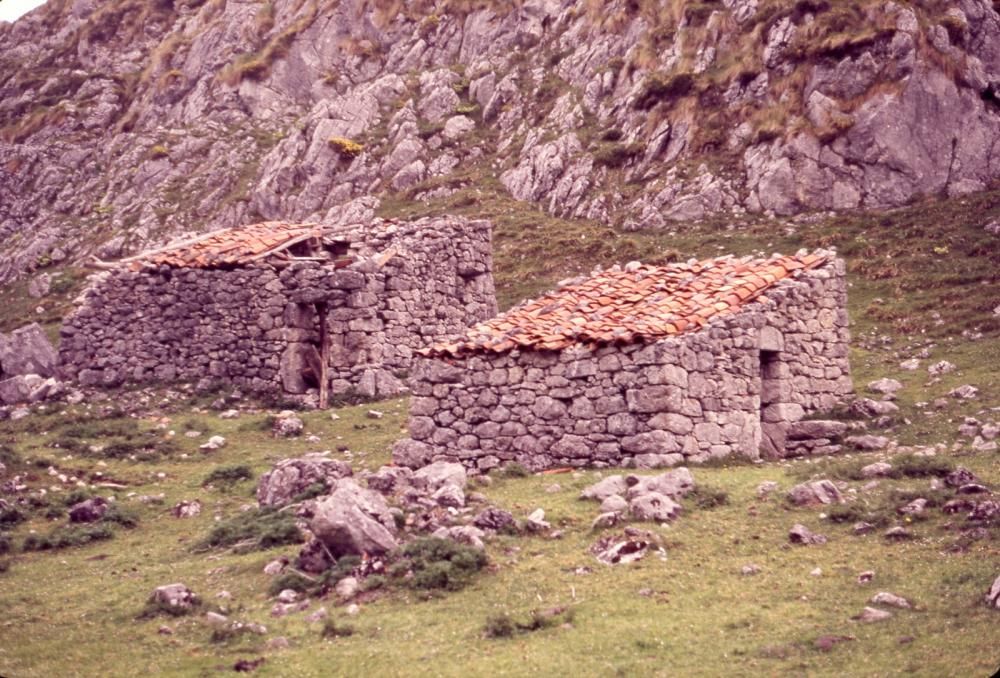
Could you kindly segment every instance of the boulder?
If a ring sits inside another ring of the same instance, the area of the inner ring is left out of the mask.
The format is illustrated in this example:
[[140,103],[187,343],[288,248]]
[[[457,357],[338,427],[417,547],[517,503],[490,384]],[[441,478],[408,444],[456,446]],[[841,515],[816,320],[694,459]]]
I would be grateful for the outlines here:
[[102,519],[108,509],[108,502],[104,499],[100,497],[94,497],[73,505],[69,510],[69,516],[70,522],[77,523],[86,523],[95,522]]
[[787,498],[794,504],[798,506],[841,504],[845,501],[839,489],[830,481],[826,479],[799,484],[793,487],[788,493]]
[[847,429],[847,424],[841,421],[827,420],[802,420],[791,424],[787,427],[786,434],[788,440],[834,439],[842,435]]
[[214,451],[223,448],[227,442],[223,436],[215,435],[217,436],[211,436],[207,442],[199,446],[199,449],[207,452],[210,451]]
[[349,600],[355,596],[360,590],[360,584],[356,577],[347,576],[338,581],[334,588],[335,594],[342,600]]
[[660,475],[643,477],[631,476],[625,479],[629,486],[625,494],[628,500],[647,494],[658,493],[672,499],[679,499],[686,495],[694,489],[695,482],[691,473],[686,467],[681,467]]
[[682,507],[666,495],[656,492],[648,492],[633,498],[628,505],[630,514],[634,519],[642,521],[668,522],[678,517]]
[[960,466],[946,475],[944,481],[946,486],[954,488],[958,488],[964,485],[982,482],[972,471],[964,467]]
[[466,501],[465,494],[460,486],[449,483],[440,487],[431,495],[431,499],[437,503],[437,505],[444,507],[461,508],[465,506]]
[[868,451],[874,451],[883,449],[888,446],[890,441],[887,437],[870,435],[863,435],[851,436],[845,439],[845,443],[859,450]]
[[580,495],[580,499],[589,499],[602,501],[613,495],[624,495],[628,488],[625,478],[620,475],[613,475],[607,477],[583,490]]
[[464,525],[460,526],[440,527],[432,533],[432,536],[443,539],[447,539],[468,545],[480,550],[486,549],[483,540],[485,534],[483,530],[473,526]]
[[948,392],[949,396],[959,399],[973,399],[977,397],[979,390],[977,387],[968,384],[964,384]]
[[611,495],[602,501],[600,509],[602,513],[613,512],[620,512],[625,511],[628,507],[628,503],[624,498],[619,495]]
[[340,478],[330,495],[317,501],[309,527],[315,536],[336,559],[346,555],[380,555],[397,548],[399,544],[395,534],[395,522],[384,499],[377,492],[360,487],[353,478]]
[[986,601],[989,606],[1000,610],[1000,575],[994,581],[989,591],[986,596]]
[[279,414],[275,419],[272,425],[272,433],[277,437],[294,437],[300,435],[304,429],[304,425],[301,419],[293,413],[285,411]]
[[164,585],[156,588],[151,597],[151,602],[158,605],[163,606],[177,613],[183,613],[193,610],[200,602],[197,596],[187,587],[181,583],[173,583],[175,584]]
[[302,457],[285,459],[278,462],[260,478],[256,493],[257,500],[262,507],[277,507],[286,505],[313,485],[318,483],[324,485],[328,492],[335,487],[338,480],[351,476],[352,472],[350,465],[342,461],[330,459],[320,454],[309,454]]
[[376,472],[365,475],[365,479],[369,488],[385,495],[390,495],[406,487],[410,486],[413,472],[410,468],[403,466],[382,466]]
[[814,533],[803,525],[799,524],[795,524],[789,531],[789,539],[791,543],[803,545],[817,545],[827,543],[827,538],[823,535]]
[[861,614],[856,617],[859,621],[866,623],[870,623],[887,620],[893,616],[892,613],[874,608],[866,606]]
[[883,416],[895,413],[899,411],[899,407],[893,403],[888,401],[877,401],[867,398],[859,398],[852,403],[850,407],[851,412],[862,417],[871,418],[877,416]]
[[7,376],[34,374],[43,377],[52,377],[57,375],[58,354],[41,327],[36,322],[16,330],[7,335],[0,334],[0,375]]
[[394,444],[392,452],[392,460],[394,464],[415,469],[422,467],[429,463],[434,452],[433,448],[428,444],[409,438],[403,438]]
[[905,609],[908,609],[912,607],[911,603],[906,599],[889,592],[882,591],[875,594],[870,601],[873,604],[889,606]]
[[498,531],[511,531],[516,529],[516,521],[510,512],[494,507],[487,507],[474,518],[473,523],[476,527]]
[[450,462],[439,461],[415,470],[411,479],[411,483],[414,487],[425,489],[429,492],[433,492],[446,485],[451,485],[461,488],[465,488],[468,480],[465,468],[461,464]]
[[189,518],[194,517],[200,514],[202,509],[202,505],[200,501],[196,500],[186,500],[178,503],[171,510],[171,514],[177,518]]
[[894,394],[903,387],[902,383],[897,380],[889,378],[884,378],[871,382],[867,386],[868,390],[876,393],[885,394]]
[[531,532],[540,532],[548,530],[551,528],[551,524],[544,520],[545,516],[545,511],[541,507],[529,514],[525,522],[526,529]]
[[891,472],[893,468],[891,464],[886,462],[876,462],[865,466],[860,469],[860,475],[866,479],[888,476]]

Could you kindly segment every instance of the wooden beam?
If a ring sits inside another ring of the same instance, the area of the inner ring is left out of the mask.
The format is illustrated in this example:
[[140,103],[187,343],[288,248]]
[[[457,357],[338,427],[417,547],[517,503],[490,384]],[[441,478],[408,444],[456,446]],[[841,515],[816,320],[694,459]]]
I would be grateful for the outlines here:
[[329,405],[329,365],[331,344],[327,324],[328,307],[326,302],[318,302],[315,306],[319,324],[320,348],[319,401],[319,408],[326,409]]

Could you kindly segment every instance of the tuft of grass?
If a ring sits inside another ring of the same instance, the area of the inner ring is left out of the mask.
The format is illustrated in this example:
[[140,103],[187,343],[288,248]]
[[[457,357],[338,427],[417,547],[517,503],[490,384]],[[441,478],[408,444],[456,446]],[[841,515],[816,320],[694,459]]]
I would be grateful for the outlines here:
[[727,491],[720,489],[697,484],[694,489],[687,495],[686,500],[693,503],[697,508],[707,510],[727,505],[729,502],[729,496]]
[[507,613],[493,615],[487,618],[483,631],[486,638],[509,638],[518,634],[529,633],[572,622],[574,618],[574,612],[572,608],[557,607],[546,610],[532,610],[525,621],[517,620]]
[[360,155],[364,148],[362,144],[346,138],[340,137],[332,137],[328,140],[328,144],[343,158],[350,160]]
[[694,77],[689,73],[679,73],[673,75],[658,71],[648,74],[642,88],[634,103],[635,108],[642,110],[648,110],[660,103],[672,104],[676,100],[686,96],[692,92],[695,86]]
[[340,623],[333,619],[327,619],[325,622],[321,631],[321,636],[328,639],[333,638],[349,637],[355,634],[356,630],[353,626]]
[[528,477],[532,474],[526,467],[519,463],[515,462],[509,462],[501,467],[496,473],[496,476],[500,478],[523,478]]

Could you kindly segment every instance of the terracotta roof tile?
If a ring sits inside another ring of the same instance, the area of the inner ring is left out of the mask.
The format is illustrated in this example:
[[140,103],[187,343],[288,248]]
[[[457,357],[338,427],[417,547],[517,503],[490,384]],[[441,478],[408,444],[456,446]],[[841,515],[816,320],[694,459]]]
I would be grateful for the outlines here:
[[826,261],[823,256],[810,254],[748,261],[726,257],[658,267],[642,265],[604,271],[586,280],[566,286],[534,300],[526,302],[502,315],[472,327],[459,342],[440,344],[424,351],[428,355],[457,355],[481,352],[504,352],[514,348],[560,350],[575,344],[596,345],[654,340],[703,327],[713,317],[735,312],[745,303],[766,299],[762,293],[782,279],[795,276],[802,270],[816,267]]
[[144,265],[165,265],[182,268],[206,268],[224,266],[245,265],[265,256],[271,250],[293,240],[312,235],[322,236],[321,227],[315,224],[292,224],[281,222],[264,222],[256,224],[212,232],[198,238],[146,254],[142,254],[130,260],[130,266],[135,270]]

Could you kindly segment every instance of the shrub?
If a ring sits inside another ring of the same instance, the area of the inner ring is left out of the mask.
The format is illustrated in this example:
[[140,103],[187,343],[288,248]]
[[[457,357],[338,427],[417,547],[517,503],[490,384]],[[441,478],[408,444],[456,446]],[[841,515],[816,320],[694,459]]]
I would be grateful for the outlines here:
[[8,471],[21,465],[21,460],[16,451],[11,447],[5,444],[0,444],[0,464],[6,467]]
[[117,504],[110,504],[107,508],[100,522],[109,523],[114,523],[129,529],[136,527],[139,522],[138,514],[133,510],[122,507]]
[[248,552],[258,550],[264,550],[277,546],[304,542],[302,534],[296,525],[293,515],[268,509],[256,509],[243,512],[214,526],[207,536],[195,546],[196,550],[233,546],[240,552]]
[[488,617],[484,629],[484,635],[488,638],[507,638],[519,633],[529,633],[573,621],[574,613],[572,608],[556,607],[545,610],[533,610],[529,615],[526,621],[517,621],[506,613]]
[[595,163],[600,166],[604,166],[612,168],[621,168],[643,152],[645,147],[641,143],[625,144],[613,143],[615,144],[602,144],[594,154]]
[[661,101],[672,101],[687,95],[694,89],[694,79],[690,73],[680,73],[672,76],[662,72],[653,72],[647,76],[641,91],[635,101],[634,106],[640,110],[648,110]]
[[504,638],[513,636],[516,632],[516,628],[513,620],[509,614],[504,613],[502,614],[488,617],[484,629],[485,636],[488,638]]
[[27,520],[27,515],[17,507],[13,506],[6,506],[0,509],[0,525],[15,525]]
[[5,555],[13,550],[13,543],[9,535],[0,533],[0,555]]
[[153,160],[161,159],[169,156],[169,149],[164,145],[155,145],[149,149],[149,158]]
[[917,478],[933,476],[938,477],[944,477],[954,470],[954,464],[950,460],[935,456],[930,457],[910,455],[902,455],[891,460],[893,471],[889,474],[893,477],[901,477]]
[[362,144],[343,137],[338,137],[334,136],[328,140],[329,145],[343,158],[348,159],[352,159],[360,155],[364,148]]
[[715,488],[699,485],[686,497],[693,502],[698,509],[711,509],[728,504],[729,499],[726,491]]
[[252,480],[253,474],[249,466],[244,464],[238,464],[236,465],[228,465],[219,467],[211,471],[202,482],[203,487],[211,484],[228,486],[244,480]]
[[338,624],[334,619],[327,619],[325,622],[320,635],[324,638],[348,637],[353,635],[355,631],[354,627],[344,624],[345,625]]
[[85,545],[95,541],[105,540],[113,537],[113,531],[109,524],[101,522],[93,525],[62,527],[56,529],[47,535],[30,535],[25,539],[22,549],[26,552],[52,550]]
[[487,558],[483,552],[475,548],[449,540],[431,537],[416,540],[406,545],[400,554],[399,560],[390,569],[390,574],[400,579],[410,572],[413,576],[405,579],[406,584],[413,588],[428,590],[458,590],[467,585],[475,574],[487,564]]

